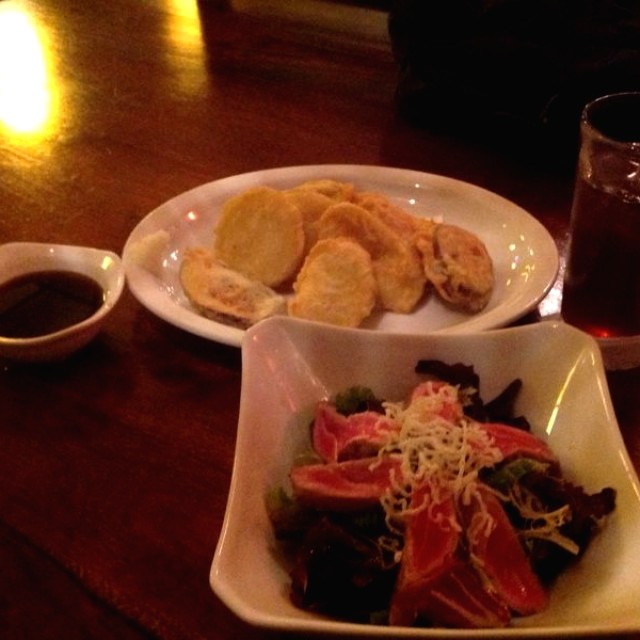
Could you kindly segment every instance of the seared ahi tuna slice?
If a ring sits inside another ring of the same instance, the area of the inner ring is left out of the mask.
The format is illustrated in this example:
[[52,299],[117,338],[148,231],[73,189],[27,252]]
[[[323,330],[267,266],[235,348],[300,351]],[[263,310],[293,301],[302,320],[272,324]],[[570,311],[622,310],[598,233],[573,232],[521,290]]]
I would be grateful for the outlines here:
[[[520,614],[527,615],[541,611],[547,606],[548,596],[535,573],[500,502],[490,490],[479,485],[478,494],[471,507],[463,507],[462,511],[467,531],[472,532],[468,537],[469,551],[479,565],[479,569],[487,576],[493,587],[510,608]],[[493,523],[490,529],[474,526],[474,519],[481,514],[487,514]],[[479,499],[483,502],[485,508],[479,507]]]
[[[390,624],[408,626],[413,625],[433,582],[441,575],[449,570],[454,560],[454,555],[460,539],[459,529],[456,525],[455,505],[452,498],[446,498],[443,502],[433,504],[413,513],[408,517],[404,534],[404,546],[399,574],[390,609]],[[420,504],[429,498],[429,491],[427,487],[414,493],[412,504]]]
[[325,462],[334,462],[343,460],[373,456],[384,443],[389,433],[399,430],[397,423],[383,414],[372,411],[366,411],[345,416],[337,411],[334,406],[326,402],[319,402],[316,408],[312,432],[312,438],[314,449]]
[[376,457],[325,464],[315,464],[295,467],[289,472],[294,494],[301,502],[320,509],[343,510],[356,510],[379,505],[381,496],[390,485],[390,473],[399,467],[399,460],[390,456],[380,459]]
[[481,577],[465,559],[456,558],[449,570],[437,578],[431,585],[418,611],[418,619],[428,621],[431,625],[460,628],[494,628],[506,626],[511,618],[509,608],[499,595],[487,589]]
[[[464,628],[479,628],[500,627],[506,625],[510,619],[510,610],[500,595],[487,588],[483,580],[466,558],[462,557],[461,535],[453,497],[440,501],[410,515],[405,532],[405,544],[398,578],[390,609],[390,624],[408,626],[427,622],[431,625]],[[428,498],[428,489],[424,488],[417,492],[414,502]]]
[[546,442],[537,437],[531,433],[520,429],[499,423],[480,423],[481,428],[489,434],[493,440],[495,445],[501,452],[504,460],[517,456],[534,458],[542,461],[554,463],[557,462],[557,458]]

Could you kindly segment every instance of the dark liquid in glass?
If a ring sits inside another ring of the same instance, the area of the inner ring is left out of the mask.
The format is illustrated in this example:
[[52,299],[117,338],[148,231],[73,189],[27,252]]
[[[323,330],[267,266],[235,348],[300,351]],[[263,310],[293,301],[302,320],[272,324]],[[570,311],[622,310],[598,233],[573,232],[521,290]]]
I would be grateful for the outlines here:
[[565,321],[597,337],[611,337],[640,335],[640,199],[618,193],[608,193],[587,183],[582,177],[577,181],[572,214],[572,236],[563,293],[562,314]]

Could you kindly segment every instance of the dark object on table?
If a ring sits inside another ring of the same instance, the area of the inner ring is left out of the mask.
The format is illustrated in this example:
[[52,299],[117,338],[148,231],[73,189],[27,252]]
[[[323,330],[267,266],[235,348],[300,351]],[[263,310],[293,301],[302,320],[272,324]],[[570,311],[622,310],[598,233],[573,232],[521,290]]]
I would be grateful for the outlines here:
[[401,113],[416,123],[443,131],[450,131],[520,148],[526,153],[532,150],[557,152],[556,159],[574,161],[578,146],[578,123],[581,109],[589,99],[608,93],[640,89],[640,1],[632,0],[449,0],[442,2],[419,0],[395,0],[389,14],[389,31],[395,56],[400,68],[397,101]]

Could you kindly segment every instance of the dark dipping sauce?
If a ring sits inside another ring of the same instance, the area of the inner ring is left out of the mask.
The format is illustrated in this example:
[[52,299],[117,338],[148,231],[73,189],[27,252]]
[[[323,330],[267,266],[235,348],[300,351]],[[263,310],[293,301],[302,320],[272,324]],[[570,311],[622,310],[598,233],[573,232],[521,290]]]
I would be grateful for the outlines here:
[[104,292],[99,283],[87,276],[75,272],[63,270],[49,270],[30,273],[14,278],[0,285],[0,338],[33,338],[51,334],[83,321],[95,313],[104,302]]

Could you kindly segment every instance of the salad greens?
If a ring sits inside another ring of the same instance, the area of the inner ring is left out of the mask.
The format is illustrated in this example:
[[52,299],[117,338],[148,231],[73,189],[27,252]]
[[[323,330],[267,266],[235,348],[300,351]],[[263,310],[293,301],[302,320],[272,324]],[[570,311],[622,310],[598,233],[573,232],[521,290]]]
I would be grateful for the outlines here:
[[[340,510],[315,505],[279,486],[267,495],[267,506],[275,535],[291,564],[291,598],[296,606],[353,621],[386,625],[394,620],[389,611],[397,598],[406,536],[390,527],[382,502]],[[497,499],[508,519],[510,534],[515,534],[536,581],[546,590],[561,572],[581,557],[606,518],[616,508],[614,488],[605,488],[593,494],[564,479],[557,459],[538,455],[535,448],[527,455],[526,439],[522,452],[481,470],[476,481]],[[484,404],[480,394],[480,380],[471,366],[421,360],[415,370],[425,377],[457,388],[464,413],[463,423],[512,425],[507,433],[527,432],[530,426],[524,417],[514,414],[516,396],[522,385],[519,380],[514,381],[496,399]],[[334,408],[347,422],[338,422],[341,430],[349,421],[345,416],[384,416],[386,403],[375,396],[371,390],[357,385],[340,393],[333,400]],[[466,611],[459,620],[425,614],[435,608],[419,608],[414,624],[452,626],[490,626],[509,622],[501,599],[491,617],[465,615],[470,606],[461,595],[459,608]],[[487,556],[485,566],[469,551],[483,534],[465,534],[458,544],[450,570],[466,576],[471,571],[490,581],[490,563],[496,561]],[[462,503],[457,514],[464,523],[473,500]],[[327,472],[342,469],[340,460],[326,465]],[[455,563],[468,556],[467,566],[461,574]],[[458,596],[455,587],[447,596],[455,600]],[[438,589],[452,589],[440,581]],[[485,524],[490,515],[479,513]],[[336,475],[338,484],[345,479]]]

